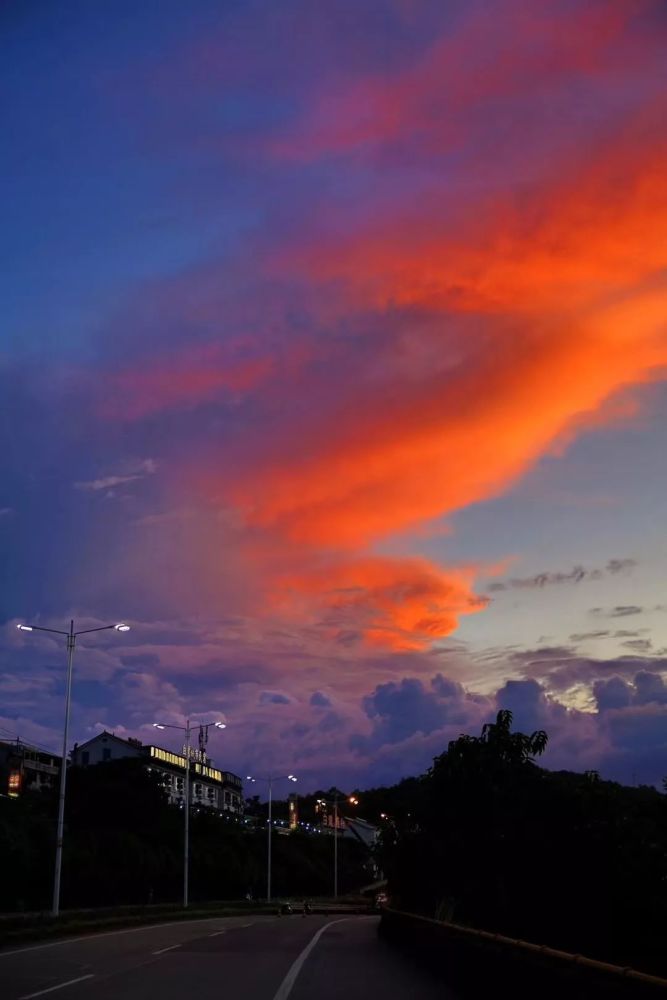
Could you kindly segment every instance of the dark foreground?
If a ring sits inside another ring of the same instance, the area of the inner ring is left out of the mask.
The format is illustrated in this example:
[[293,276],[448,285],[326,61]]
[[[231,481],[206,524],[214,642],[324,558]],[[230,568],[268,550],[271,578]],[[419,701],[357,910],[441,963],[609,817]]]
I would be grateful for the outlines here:
[[43,996],[59,1000],[147,1000],[180,1000],[187,995],[201,1000],[220,1000],[220,996],[257,1000],[363,1000],[376,995],[384,999],[454,1000],[454,996],[423,971],[395,952],[377,936],[377,918],[372,916],[288,917],[212,918],[184,923],[135,928],[88,937],[36,945],[16,950],[0,951],[0,994],[4,1000],[26,1000]]

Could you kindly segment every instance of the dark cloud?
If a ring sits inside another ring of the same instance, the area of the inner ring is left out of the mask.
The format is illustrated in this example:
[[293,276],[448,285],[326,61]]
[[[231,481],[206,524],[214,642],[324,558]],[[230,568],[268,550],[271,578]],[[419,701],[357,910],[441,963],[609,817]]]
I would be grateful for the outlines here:
[[527,578],[513,578],[509,580],[495,582],[488,587],[489,592],[497,592],[512,589],[541,589],[546,586],[562,584],[577,584],[586,580],[598,580],[610,575],[615,575],[632,570],[637,563],[634,559],[610,559],[605,567],[588,569],[582,566],[575,566],[572,570],[565,572],[554,572],[546,571]]
[[607,630],[598,630],[598,631],[575,633],[569,636],[570,641],[575,642],[580,642],[604,638],[608,638],[611,633]]
[[280,733],[280,738],[287,740],[296,740],[301,741],[311,733],[311,727],[304,723],[297,722],[284,729]]
[[667,688],[663,674],[653,671],[641,670],[636,672],[631,681],[626,681],[617,675],[605,680],[596,681],[593,685],[593,692],[599,712],[632,706],[640,706],[650,704],[667,705]]
[[441,698],[461,698],[464,693],[462,685],[445,677],[439,673],[431,680],[431,686],[434,692]]
[[259,702],[262,705],[272,704],[283,705],[288,705],[292,704],[292,699],[287,695],[283,693],[275,691],[264,691],[260,693]]
[[448,726],[464,727],[479,720],[481,706],[488,707],[489,699],[471,697],[466,693],[461,685],[438,674],[431,682],[430,690],[417,678],[405,678],[398,682],[390,682],[378,685],[372,693],[363,699],[362,705],[367,717],[374,723],[371,736],[354,735],[350,741],[351,748],[360,753],[367,754],[386,744],[396,744],[418,733],[427,735]]
[[643,607],[635,605],[618,605],[608,609],[598,607],[590,609],[589,614],[600,617],[610,617],[610,618],[630,616],[640,614],[645,610]]
[[640,704],[654,703],[663,704],[667,704],[667,685],[662,674],[644,670],[637,673],[634,679],[635,691],[635,703]]
[[630,705],[632,700],[632,689],[622,678],[615,676],[605,680],[599,680],[593,683],[593,692],[599,712],[611,709],[624,708]]
[[511,710],[515,727],[521,730],[530,731],[537,729],[548,729],[556,723],[560,724],[567,713],[567,709],[558,702],[548,697],[542,685],[537,680],[509,680],[497,691],[496,700],[498,708]]
[[[641,670],[659,673],[667,668],[667,658],[660,655],[650,656],[632,655],[628,654],[610,659],[603,659],[579,656],[573,649],[566,647],[553,647],[545,649],[527,650],[512,653],[508,658],[508,664],[525,677],[540,681],[551,691],[558,692],[565,691],[577,685],[585,685],[592,686],[596,680],[607,679],[614,675],[631,679]],[[613,633],[617,636],[621,633]]]
[[342,717],[337,712],[329,711],[321,718],[316,728],[320,732],[332,732],[341,728],[343,721]]
[[629,639],[621,643],[623,647],[628,648],[637,652],[646,653],[650,651],[652,647],[652,642],[648,639],[632,638],[634,639]]
[[330,708],[332,703],[329,697],[321,691],[315,691],[311,696],[309,702],[311,706],[318,708]]
[[663,769],[667,760],[667,711],[663,705],[651,704],[632,706],[625,710],[610,713],[607,723],[612,745],[616,751],[621,750],[626,752],[651,751],[655,758],[656,764],[661,758]]
[[[659,670],[637,669],[637,658],[621,658],[606,665],[606,675],[591,682],[591,710],[569,707],[559,701],[543,681],[533,678],[507,680],[493,695],[475,697],[449,678],[437,674],[429,685],[413,678],[405,678],[399,683],[379,685],[362,703],[374,726],[369,736],[354,735],[349,742],[358,757],[372,760],[374,770],[395,777],[422,771],[429,766],[432,757],[446,749],[449,742],[463,732],[477,734],[484,722],[491,721],[500,708],[512,710],[514,728],[526,732],[544,728],[550,740],[542,762],[551,769],[598,769],[606,777],[627,782],[639,781],[657,783],[667,770],[667,683]],[[631,662],[635,672],[625,677],[611,671],[614,665],[622,667]]]

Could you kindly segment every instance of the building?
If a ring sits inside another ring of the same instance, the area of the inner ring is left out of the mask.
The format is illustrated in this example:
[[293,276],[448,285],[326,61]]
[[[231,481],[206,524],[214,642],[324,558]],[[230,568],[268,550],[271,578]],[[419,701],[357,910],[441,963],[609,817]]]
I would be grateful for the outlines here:
[[297,829],[299,825],[298,798],[298,793],[290,793],[288,799],[289,821],[289,828],[291,831]]
[[[80,745],[75,744],[71,757],[72,765],[84,767],[125,758],[144,758],[147,769],[158,774],[172,804],[183,805],[185,790],[186,756],[154,745],[147,745],[136,739],[124,739],[105,731]],[[193,805],[203,806],[240,816],[243,812],[243,791],[241,777],[213,767],[211,760],[192,747],[190,753],[190,800]]]
[[37,792],[55,787],[60,771],[62,758],[48,751],[40,749],[18,739],[14,741],[0,740],[0,793],[15,798],[26,792]]

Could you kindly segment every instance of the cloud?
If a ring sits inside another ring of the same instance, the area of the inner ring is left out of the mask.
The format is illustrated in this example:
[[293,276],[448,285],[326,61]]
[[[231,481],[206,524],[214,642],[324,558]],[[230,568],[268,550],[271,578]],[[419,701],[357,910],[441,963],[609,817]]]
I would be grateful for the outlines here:
[[355,735],[350,738],[350,745],[356,753],[367,755],[388,744],[398,744],[418,733],[426,736],[447,726],[476,726],[491,703],[486,698],[473,696],[465,692],[461,685],[437,674],[428,688],[417,678],[405,678],[398,682],[390,682],[378,685],[372,693],[363,699],[364,711],[373,724],[372,732],[369,736]]
[[101,476],[92,480],[78,481],[73,484],[75,489],[88,492],[96,492],[112,490],[116,487],[140,480],[157,472],[158,466],[156,461],[150,458],[144,460],[132,467],[132,471],[121,474],[110,474]]
[[108,383],[108,394],[98,403],[98,413],[105,418],[131,422],[170,410],[201,406],[205,402],[246,392],[260,384],[268,377],[272,367],[271,359],[266,357],[239,357],[219,344],[209,343],[195,347],[184,348],[173,358],[156,363],[151,359],[111,374]]
[[625,617],[635,615],[642,613],[645,609],[640,606],[634,605],[620,605],[608,609],[600,608],[591,608],[589,614],[602,617]]
[[260,693],[259,702],[262,705],[288,705],[292,704],[293,699],[288,695],[282,692],[276,691],[264,691]]
[[[446,749],[449,741],[463,732],[477,736],[484,722],[491,721],[500,708],[513,711],[513,728],[527,733],[543,728],[549,736],[548,749],[539,762],[551,769],[599,769],[604,776],[627,782],[641,780],[657,783],[667,767],[667,685],[662,675],[649,671],[637,671],[629,680],[613,675],[592,684],[593,707],[584,710],[564,704],[537,679],[510,679],[490,695],[475,695],[445,677],[433,678],[429,686],[410,678],[379,686],[363,700],[364,709],[372,724],[371,734],[353,736],[350,742],[356,757],[374,762],[385,775],[403,776],[424,771],[434,755]],[[442,686],[451,696],[442,700],[435,689]]]
[[[49,505],[67,511],[72,487],[94,497],[153,475],[160,502],[127,525],[109,515],[53,534],[48,517],[32,517],[38,536],[20,554],[55,552],[59,587],[111,609],[119,597],[150,619],[122,653],[89,650],[91,672],[74,723],[81,728],[118,718],[139,728],[149,708],[182,713],[208,703],[243,721],[224,735],[231,759],[270,762],[283,745],[310,769],[390,774],[421,768],[460,731],[476,731],[504,700],[529,727],[544,723],[556,762],[612,760],[604,753],[631,753],[630,734],[617,746],[605,712],[595,713],[594,684],[616,676],[631,688],[631,704],[613,709],[659,718],[661,702],[637,703],[638,672],[659,673],[661,660],[640,648],[609,661],[581,657],[573,644],[534,650],[499,650],[450,668],[439,648],[465,615],[485,610],[474,581],[491,574],[485,565],[452,566],[409,554],[430,548],[423,538],[463,508],[507,494],[545,455],[558,456],[579,433],[628,419],[637,390],[664,377],[667,245],[667,157],[664,84],[665,33],[659,4],[634,2],[509,3],[490,21],[488,5],[474,0],[405,13],[393,40],[383,30],[397,14],[372,15],[357,2],[324,19],[313,4],[269,5],[270,46],[242,10],[230,12],[235,28],[178,44],[142,68],[154,101],[136,101],[136,85],[123,123],[157,167],[179,165],[178,203],[195,223],[197,249],[189,264],[141,283],[101,322],[102,338],[61,373],[3,383],[24,428],[21,441],[8,429],[17,469],[35,454],[35,475],[66,468],[66,498],[46,490]],[[490,592],[576,585],[632,571],[634,560],[613,559],[600,568],[579,566],[491,583]],[[108,467],[79,469],[72,461],[84,424],[86,454],[110,455]],[[59,594],[38,556],[25,586]],[[484,675],[484,696],[459,687],[468,670]],[[336,714],[306,704],[322,688],[335,700]],[[33,646],[37,666],[57,661],[50,646]],[[112,460],[113,450],[158,457],[134,463]],[[34,711],[43,722],[54,709],[42,691]],[[201,216],[216,230],[212,250],[202,242]],[[242,222],[232,234],[217,227],[238,209]],[[56,449],[47,458],[42,436],[50,424]],[[291,726],[299,747],[277,738]],[[612,637],[647,641],[620,629]],[[513,678],[502,687],[489,670]],[[251,124],[239,111],[256,107]]]
[[333,637],[359,636],[367,645],[397,649],[423,649],[436,639],[448,636],[456,627],[461,615],[473,613],[485,606],[486,600],[473,594],[470,588],[471,571],[444,571],[423,559],[391,559],[387,557],[368,557],[355,559],[334,559],[326,563],[323,569],[285,576],[280,581],[280,594],[274,604],[292,616],[307,615],[314,607],[322,628]]
[[320,691],[315,691],[311,696],[309,702],[312,707],[321,708],[330,708],[332,704],[331,699],[324,693]]
[[599,712],[615,708],[623,708],[629,706],[632,700],[631,686],[618,676],[614,676],[606,680],[599,680],[594,682],[593,687],[593,692]]
[[14,512],[13,508],[9,507],[1,507],[0,510],[0,517],[5,517],[10,515],[14,513]]
[[[123,312],[122,329],[143,331],[141,349],[112,366],[97,413],[154,435],[158,414],[181,461],[172,465],[167,488],[173,501],[216,511],[232,525],[224,547],[201,557],[205,567],[231,555],[253,579],[257,615],[282,603],[286,621],[322,621],[333,641],[419,649],[450,634],[463,614],[486,606],[474,593],[475,575],[444,566],[381,561],[376,546],[507,491],[546,454],[559,454],[581,430],[618,420],[617,395],[660,378],[667,360],[664,319],[667,296],[658,277],[667,265],[667,188],[662,77],[663,41],[649,13],[638,19],[634,3],[575,4],[572,12],[550,4],[511,4],[492,32],[483,4],[462,5],[456,18],[412,41],[399,64],[367,63],[368,51],[343,74],[335,57],[308,87],[232,55],[227,38],[200,39],[213,86],[245,96],[257,86],[250,64],[264,81],[263,101],[278,101],[283,113],[256,122],[248,135],[206,116],[199,63],[169,59],[194,78],[171,86],[193,156],[241,162],[260,192],[271,186],[256,172],[258,160],[291,199],[284,209],[267,205],[264,225],[233,256],[212,257],[141,291]],[[581,568],[491,584],[490,591],[573,583],[631,570],[633,560],[612,560],[601,570]],[[403,604],[392,596],[418,575],[426,595]],[[358,595],[346,600],[332,591],[359,587]],[[171,115],[163,141],[176,143]],[[155,77],[170,87],[166,63]],[[339,58],[351,57],[341,35]]]
[[635,702],[638,704],[647,704],[652,703],[663,704],[667,704],[667,687],[664,674],[644,670],[637,673],[634,678],[635,692]]
[[612,633],[608,630],[600,630],[596,631],[579,633],[574,633],[569,636],[569,640],[576,643],[604,638],[608,638]]
[[[489,585],[488,590],[494,592],[510,589],[541,589],[546,586],[572,583],[577,584],[587,580],[599,580],[608,575],[615,575],[632,570],[636,565],[636,559],[610,559],[604,568],[595,568],[587,569],[581,566],[575,566],[572,570],[565,572],[543,572],[527,578],[518,578],[495,582]],[[633,609],[614,609],[629,614],[635,613]],[[601,609],[593,609],[591,613],[602,613]],[[638,607],[637,612],[642,611]]]
[[633,639],[628,639],[621,643],[621,645],[636,652],[647,653],[652,649],[652,643],[650,639],[631,638]]

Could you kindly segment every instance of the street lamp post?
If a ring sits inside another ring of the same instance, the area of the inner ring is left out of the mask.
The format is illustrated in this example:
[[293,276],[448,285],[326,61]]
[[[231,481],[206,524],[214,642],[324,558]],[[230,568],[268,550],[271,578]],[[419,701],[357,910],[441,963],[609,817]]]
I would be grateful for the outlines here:
[[255,777],[248,775],[247,780],[254,783],[258,780],[267,782],[268,786],[268,817],[267,840],[267,902],[271,902],[272,874],[272,789],[274,781],[285,780],[296,782],[297,778],[290,773],[289,775],[279,776]]
[[74,632],[74,620],[71,619],[69,631],[52,629],[34,625],[18,624],[18,629],[25,632],[42,631],[66,636],[67,650],[67,669],[64,730],[63,735],[63,747],[59,789],[55,866],[53,892],[52,915],[58,917],[60,910],[60,892],[62,864],[67,768],[68,739],[72,680],[73,656],[77,636],[112,629],[122,632],[130,631],[130,626],[124,623],[120,623]]
[[[185,755],[186,759],[185,768],[184,804],[184,841],[183,874],[183,907],[187,908],[189,904],[189,818],[190,796],[190,739],[193,726],[188,718],[185,726],[159,723],[153,723],[153,727],[162,730],[167,728],[176,729],[185,733]],[[194,727],[207,729],[211,726],[220,729],[226,729],[226,723],[219,721],[207,723],[195,723]]]
[[[334,788],[334,793],[333,800],[317,799],[318,804],[327,805],[333,805],[334,811],[334,899],[338,899],[339,877],[338,850],[338,813],[339,815],[338,805],[340,794],[338,790]],[[346,800],[353,805],[358,805],[359,801],[356,797],[351,796]]]

